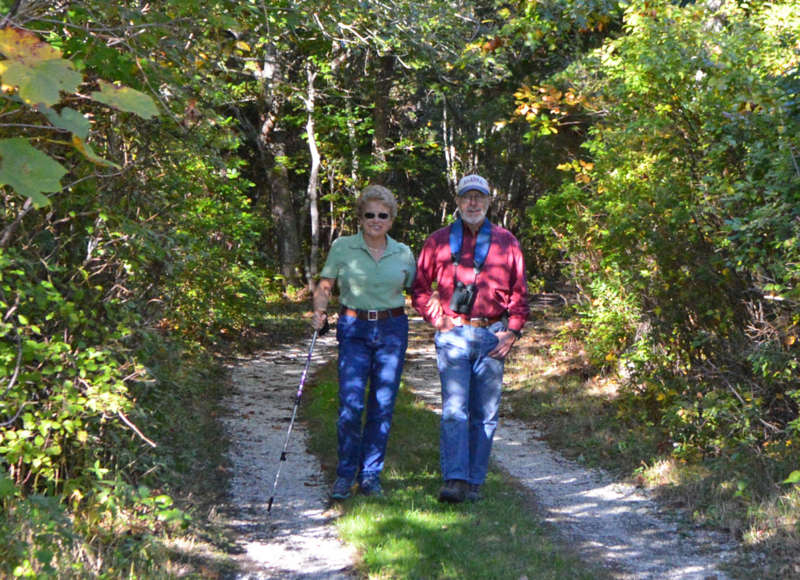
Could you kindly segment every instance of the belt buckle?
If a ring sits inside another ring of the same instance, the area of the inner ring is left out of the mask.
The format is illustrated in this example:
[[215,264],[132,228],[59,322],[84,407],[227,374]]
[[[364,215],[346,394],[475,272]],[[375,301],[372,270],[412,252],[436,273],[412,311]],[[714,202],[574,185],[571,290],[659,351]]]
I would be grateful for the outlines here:
[[367,317],[368,321],[377,321],[378,319],[378,311],[376,310],[368,310],[367,313]]

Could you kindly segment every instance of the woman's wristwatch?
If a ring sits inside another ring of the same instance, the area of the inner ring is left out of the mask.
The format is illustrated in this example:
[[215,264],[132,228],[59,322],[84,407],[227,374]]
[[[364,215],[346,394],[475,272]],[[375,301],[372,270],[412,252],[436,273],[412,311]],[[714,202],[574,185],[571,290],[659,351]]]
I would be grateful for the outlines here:
[[513,334],[518,341],[521,338],[522,334],[521,330],[517,330],[509,328],[507,330]]

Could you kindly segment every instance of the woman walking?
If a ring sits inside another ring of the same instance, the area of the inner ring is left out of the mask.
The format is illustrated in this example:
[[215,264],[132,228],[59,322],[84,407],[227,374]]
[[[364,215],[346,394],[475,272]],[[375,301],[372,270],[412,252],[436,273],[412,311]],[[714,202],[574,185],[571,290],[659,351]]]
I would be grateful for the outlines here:
[[[357,234],[338,238],[332,245],[314,294],[312,325],[320,330],[326,322],[328,306],[334,285],[338,281],[340,308],[337,326],[339,395],[337,476],[330,497],[339,500],[349,497],[354,483],[358,483],[360,493],[367,495],[383,495],[380,478],[408,341],[408,319],[405,313],[405,291],[411,287],[415,273],[415,259],[409,247],[392,239],[388,234],[397,213],[397,203],[393,194],[384,186],[370,185],[364,189],[355,205],[361,229]],[[366,399],[366,420],[362,422]]]

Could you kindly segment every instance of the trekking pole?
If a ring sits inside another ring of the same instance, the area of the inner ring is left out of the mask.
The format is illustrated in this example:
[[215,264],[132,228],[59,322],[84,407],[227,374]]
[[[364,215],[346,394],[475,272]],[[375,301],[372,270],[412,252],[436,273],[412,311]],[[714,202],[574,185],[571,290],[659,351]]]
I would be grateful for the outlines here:
[[289,426],[281,454],[280,459],[273,483],[272,495],[269,499],[267,511],[269,513],[273,504],[274,496],[277,485],[282,463],[286,461],[286,455],[290,436],[302,395],[304,385],[310,365],[312,355],[316,340],[321,330],[315,329],[313,334],[311,343],[296,395]]

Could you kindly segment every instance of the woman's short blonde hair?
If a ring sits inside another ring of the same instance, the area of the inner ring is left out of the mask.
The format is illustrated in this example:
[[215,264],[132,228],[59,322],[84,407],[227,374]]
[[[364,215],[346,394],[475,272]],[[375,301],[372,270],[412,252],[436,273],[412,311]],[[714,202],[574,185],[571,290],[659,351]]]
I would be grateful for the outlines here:
[[393,220],[396,217],[398,209],[397,201],[393,193],[387,188],[383,186],[373,184],[364,188],[356,202],[355,208],[359,219],[362,215],[368,202],[376,201],[386,206],[389,210],[390,215]]

